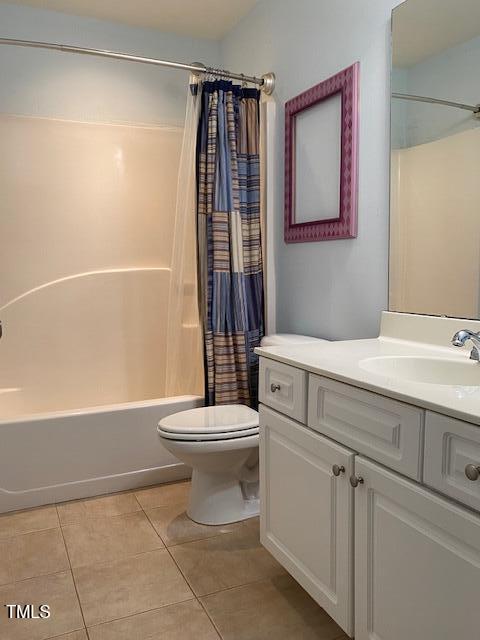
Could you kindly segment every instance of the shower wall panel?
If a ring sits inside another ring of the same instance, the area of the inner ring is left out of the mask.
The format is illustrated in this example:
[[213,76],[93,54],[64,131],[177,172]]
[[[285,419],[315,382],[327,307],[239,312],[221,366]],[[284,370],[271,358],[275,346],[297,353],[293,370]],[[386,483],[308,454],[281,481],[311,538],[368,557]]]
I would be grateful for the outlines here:
[[21,388],[31,411],[55,410],[162,397],[165,389],[165,334],[173,227],[182,130],[178,128],[88,123],[2,115],[0,119],[2,150],[0,157],[0,316],[5,334],[0,343],[0,388]]

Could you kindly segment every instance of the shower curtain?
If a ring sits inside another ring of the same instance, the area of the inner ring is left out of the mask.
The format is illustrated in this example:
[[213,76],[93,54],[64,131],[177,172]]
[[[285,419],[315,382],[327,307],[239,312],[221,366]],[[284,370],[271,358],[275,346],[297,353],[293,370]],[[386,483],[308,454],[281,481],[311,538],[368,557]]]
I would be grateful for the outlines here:
[[202,86],[192,74],[187,95],[187,103],[183,138],[178,176],[173,245],[172,249],[167,327],[166,370],[166,396],[175,396],[187,394],[202,394],[204,388],[202,364],[203,347],[198,305],[196,236],[196,207],[197,193],[196,170],[196,144],[201,102]]
[[260,217],[259,104],[260,92],[255,89],[247,89],[222,80],[204,83],[197,140],[197,220],[200,317],[203,325],[205,381],[205,396],[207,405],[240,403],[256,407],[258,403],[258,359],[253,350],[259,345],[264,331],[262,254]]

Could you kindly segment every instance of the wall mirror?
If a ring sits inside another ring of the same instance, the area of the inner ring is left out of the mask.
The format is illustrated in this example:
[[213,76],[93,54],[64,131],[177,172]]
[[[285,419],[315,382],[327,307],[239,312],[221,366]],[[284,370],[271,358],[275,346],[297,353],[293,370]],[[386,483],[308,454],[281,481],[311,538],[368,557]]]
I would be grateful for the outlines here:
[[473,0],[408,0],[394,10],[392,21],[391,179],[389,309],[396,311],[477,319],[480,314],[480,106],[480,2]]
[[357,172],[358,62],[288,101],[285,106],[285,242],[303,242],[356,237],[357,227]]

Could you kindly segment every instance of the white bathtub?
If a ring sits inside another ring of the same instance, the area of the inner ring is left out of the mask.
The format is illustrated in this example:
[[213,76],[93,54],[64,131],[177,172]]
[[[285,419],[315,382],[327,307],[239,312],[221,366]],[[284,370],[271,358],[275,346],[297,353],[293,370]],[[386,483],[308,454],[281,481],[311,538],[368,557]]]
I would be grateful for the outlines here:
[[[173,457],[161,444],[156,431],[157,422],[168,414],[202,405],[203,399],[197,396],[177,397],[96,407],[87,409],[37,414],[0,420],[0,512],[8,511],[122,490],[184,478],[190,476],[190,469]],[[0,394],[0,407],[3,402],[18,410],[18,390],[9,389]]]

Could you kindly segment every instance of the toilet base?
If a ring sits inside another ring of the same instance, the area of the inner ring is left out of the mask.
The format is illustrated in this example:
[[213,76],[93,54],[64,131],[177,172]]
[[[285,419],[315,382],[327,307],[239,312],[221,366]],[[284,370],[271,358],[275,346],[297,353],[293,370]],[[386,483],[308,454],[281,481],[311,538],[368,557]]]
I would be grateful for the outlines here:
[[237,476],[230,473],[208,473],[194,469],[192,475],[192,481],[189,505],[186,514],[194,521],[200,524],[211,525],[224,525],[248,519],[259,515],[258,482],[250,482],[240,481]]

